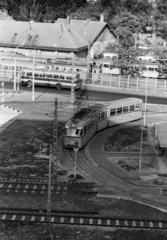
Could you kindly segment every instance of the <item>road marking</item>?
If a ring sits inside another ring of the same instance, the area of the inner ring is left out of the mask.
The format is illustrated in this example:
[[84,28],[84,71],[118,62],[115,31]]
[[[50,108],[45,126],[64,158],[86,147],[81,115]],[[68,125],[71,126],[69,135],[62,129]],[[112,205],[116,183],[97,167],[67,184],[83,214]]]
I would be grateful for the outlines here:
[[17,184],[16,188],[20,188],[20,184]]
[[144,222],[142,221],[140,221],[140,226],[143,227],[144,227]]
[[132,226],[136,226],[136,221],[132,221]]
[[119,225],[119,220],[116,220],[116,225]]
[[2,218],[0,219],[5,220],[6,218],[6,214],[3,214]]
[[24,214],[21,219],[21,221],[24,221],[26,217],[25,216]]
[[0,184],[0,188],[2,188],[4,184]]
[[51,222],[54,222],[55,218],[56,217],[51,217]]
[[162,228],[163,226],[162,222],[159,222],[159,228]]
[[44,184],[42,187],[42,190],[45,190],[46,186]]
[[26,184],[25,189],[28,189],[29,187],[29,185],[27,185]]
[[9,184],[8,188],[12,188],[12,184]]
[[93,219],[90,219],[89,222],[89,224],[93,224]]
[[45,218],[43,215],[41,218],[41,222],[44,222]]
[[126,220],[124,220],[124,225],[127,226],[128,226],[128,221]]
[[35,216],[32,216],[31,219],[31,221],[35,221]]
[[80,224],[83,224],[83,218],[80,218]]
[[62,188],[59,186],[58,185],[57,190],[60,190]]
[[65,185],[64,190],[67,190],[67,186],[66,187]]
[[149,224],[150,227],[153,227],[154,226],[152,221],[150,221]]
[[107,219],[107,225],[110,225],[110,219]]
[[70,223],[74,223],[74,219],[73,216],[70,220]]
[[18,192],[18,189],[16,189],[15,192]]
[[11,219],[11,220],[15,220],[16,219],[16,215],[13,215]]
[[37,189],[37,185],[35,185],[34,184],[33,189]]
[[60,222],[63,223],[65,219],[64,217],[61,217]]
[[26,193],[27,191],[28,190],[24,190],[23,193]]
[[98,225],[101,225],[101,219],[98,219]]

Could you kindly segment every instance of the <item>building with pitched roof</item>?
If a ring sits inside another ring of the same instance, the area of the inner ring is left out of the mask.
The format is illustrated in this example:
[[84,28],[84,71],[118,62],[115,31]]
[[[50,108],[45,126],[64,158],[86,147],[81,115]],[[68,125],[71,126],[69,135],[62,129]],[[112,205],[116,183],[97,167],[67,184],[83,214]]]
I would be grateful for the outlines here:
[[112,31],[106,22],[104,22],[104,18],[102,14],[101,21],[81,20],[70,20],[70,18],[64,19],[58,19],[55,23],[39,22],[32,22],[34,21],[26,22],[16,21],[0,20],[0,51],[16,51],[22,53],[26,55],[31,55],[34,51],[38,54],[44,55],[59,56],[68,55],[74,53],[79,58],[86,58],[90,52],[91,58],[103,52],[105,48],[108,44],[116,41],[116,35]]

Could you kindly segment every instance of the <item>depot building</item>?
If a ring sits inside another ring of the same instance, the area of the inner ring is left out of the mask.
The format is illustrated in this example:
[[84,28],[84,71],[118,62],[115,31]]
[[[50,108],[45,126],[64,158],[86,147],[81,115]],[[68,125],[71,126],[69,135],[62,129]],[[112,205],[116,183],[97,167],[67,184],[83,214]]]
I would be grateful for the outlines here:
[[104,22],[104,17],[102,14],[99,21],[91,21],[90,19],[84,20],[70,19],[69,15],[66,19],[59,18],[56,22],[52,23],[44,22],[33,22],[35,21],[26,22],[10,20],[0,20],[0,51],[7,52],[15,52],[23,54],[28,56],[34,53],[38,55],[59,56],[67,56],[73,53],[79,58],[86,58],[88,57],[93,58],[103,52],[109,44],[113,43],[117,41],[116,35],[115,34],[106,22]]

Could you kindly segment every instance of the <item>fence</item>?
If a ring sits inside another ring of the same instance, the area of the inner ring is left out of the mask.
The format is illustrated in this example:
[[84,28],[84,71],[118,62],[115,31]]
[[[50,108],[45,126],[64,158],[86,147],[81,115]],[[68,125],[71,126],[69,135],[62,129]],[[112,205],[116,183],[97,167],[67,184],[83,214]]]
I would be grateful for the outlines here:
[[[91,74],[87,75],[86,73],[80,73],[81,77],[83,80],[83,85],[88,86],[93,86],[98,88],[102,88],[102,87],[106,88],[121,89],[136,91],[148,91],[156,93],[163,93],[167,94],[167,80],[165,79],[146,78],[138,77],[132,77],[128,76],[128,77],[120,75],[116,75],[102,74]],[[11,69],[6,69],[6,67],[1,66],[0,71],[0,77],[4,77],[13,78],[14,76],[14,67],[9,68]],[[17,66],[16,71],[17,75],[20,69]]]
[[140,77],[133,77],[127,76],[129,77],[122,76],[120,75],[116,76],[104,74],[100,74],[102,75],[89,75],[87,79],[84,79],[84,85],[87,86],[93,86],[101,88],[102,87],[110,88],[121,89],[136,91],[148,91],[156,93],[163,93],[167,94],[167,80],[165,79],[144,78]]

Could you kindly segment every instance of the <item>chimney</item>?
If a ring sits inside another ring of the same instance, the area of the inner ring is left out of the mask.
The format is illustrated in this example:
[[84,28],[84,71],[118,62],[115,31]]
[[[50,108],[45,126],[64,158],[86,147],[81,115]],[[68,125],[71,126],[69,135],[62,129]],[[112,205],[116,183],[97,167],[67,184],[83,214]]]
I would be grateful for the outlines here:
[[63,35],[63,28],[62,23],[60,29],[59,37],[62,37]]
[[70,17],[71,16],[67,15],[67,23],[66,27],[69,32],[70,30]]
[[104,15],[102,14],[100,14],[100,22],[104,22]]
[[90,19],[88,17],[85,22],[85,26],[86,25],[89,23]]

